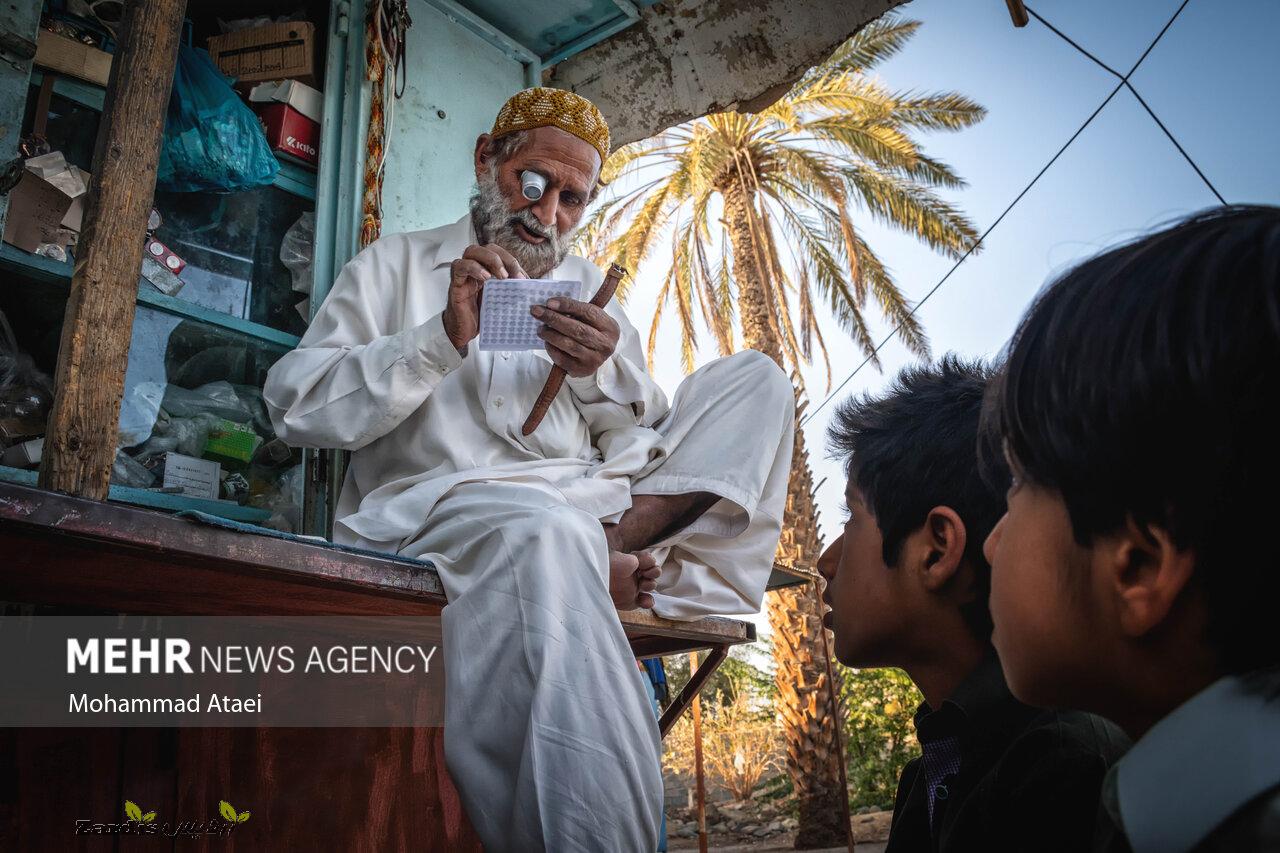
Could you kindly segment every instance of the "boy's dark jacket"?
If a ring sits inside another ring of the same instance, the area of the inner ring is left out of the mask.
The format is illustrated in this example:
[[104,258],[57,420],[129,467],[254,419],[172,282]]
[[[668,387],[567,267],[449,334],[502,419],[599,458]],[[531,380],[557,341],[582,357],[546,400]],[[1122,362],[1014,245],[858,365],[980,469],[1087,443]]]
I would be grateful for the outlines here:
[[1011,696],[996,658],[992,652],[932,717],[926,704],[917,715],[917,729],[925,722],[929,738],[950,734],[959,738],[960,772],[946,781],[946,798],[934,802],[934,831],[930,832],[926,780],[921,758],[908,763],[900,777],[887,853],[998,851],[1087,851],[1093,839],[1101,787],[1108,768],[1125,752],[1130,742],[1116,726],[1100,718],[1080,712],[1051,712],[1027,706]]

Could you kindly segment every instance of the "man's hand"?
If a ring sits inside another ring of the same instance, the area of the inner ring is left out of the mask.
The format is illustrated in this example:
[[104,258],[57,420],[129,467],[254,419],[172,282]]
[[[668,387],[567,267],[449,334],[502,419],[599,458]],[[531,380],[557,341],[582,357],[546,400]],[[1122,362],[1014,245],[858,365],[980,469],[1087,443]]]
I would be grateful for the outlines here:
[[528,277],[511,253],[496,244],[468,246],[461,258],[452,262],[447,304],[442,317],[445,331],[456,349],[461,350],[479,333],[480,301],[484,283],[489,279],[524,278]]
[[546,349],[553,362],[573,377],[591,376],[616,350],[620,332],[618,324],[601,308],[586,302],[557,297],[549,300],[547,306],[533,306],[532,315],[544,323],[538,333],[546,343]]

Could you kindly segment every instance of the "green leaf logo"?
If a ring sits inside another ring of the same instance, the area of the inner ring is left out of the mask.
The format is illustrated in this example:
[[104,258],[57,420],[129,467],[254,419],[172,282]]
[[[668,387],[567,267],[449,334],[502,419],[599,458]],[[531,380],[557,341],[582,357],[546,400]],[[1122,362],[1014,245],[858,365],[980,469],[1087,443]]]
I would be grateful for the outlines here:
[[249,820],[251,814],[248,810],[237,813],[235,809],[224,799],[219,802],[219,811],[223,818],[234,824],[238,824],[243,823]]
[[130,800],[125,800],[125,812],[128,819],[140,823],[150,823],[154,821],[157,815],[157,811],[153,811],[142,814],[140,807]]

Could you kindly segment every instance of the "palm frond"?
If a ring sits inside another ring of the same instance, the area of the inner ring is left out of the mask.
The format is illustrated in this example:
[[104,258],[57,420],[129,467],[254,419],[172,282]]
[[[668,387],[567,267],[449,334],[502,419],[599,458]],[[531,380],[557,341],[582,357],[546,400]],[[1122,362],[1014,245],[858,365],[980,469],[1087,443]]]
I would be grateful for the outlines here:
[[599,182],[605,185],[610,185],[624,173],[638,160],[644,157],[653,155],[667,141],[662,135],[651,139],[638,141],[622,147],[612,152],[602,167]]
[[900,176],[931,187],[951,189],[962,189],[968,186],[967,182],[963,179],[947,164],[921,153],[912,166],[899,168],[892,170]]
[[690,235],[691,227],[677,227],[674,231],[673,248],[674,294],[678,317],[681,324],[681,356],[682,368],[686,374],[693,372],[697,345],[693,306],[693,273],[690,252]]
[[832,73],[819,76],[805,91],[786,96],[790,109],[803,116],[839,115],[856,122],[879,123],[891,120],[894,103],[893,95],[876,80],[849,73]]
[[924,330],[916,314],[886,267],[870,247],[858,236],[855,241],[861,264],[866,273],[871,291],[887,318],[897,329],[897,333],[909,350],[916,355],[925,358],[930,356],[930,347]]
[[664,282],[655,301],[655,307],[651,323],[646,350],[646,358],[648,369],[652,372],[654,365],[654,357],[656,352],[657,338],[663,313],[665,309],[674,277],[674,263],[668,269]]
[[[832,370],[819,315],[828,312],[875,366],[881,366],[866,314],[871,300],[913,353],[929,352],[923,327],[891,273],[865,240],[860,217],[871,216],[954,258],[976,243],[976,228],[960,209],[938,193],[966,185],[950,165],[927,154],[918,137],[930,132],[960,130],[981,121],[987,112],[975,101],[955,92],[893,91],[866,72],[901,51],[922,24],[889,14],[868,25],[807,74],[782,99],[760,113],[716,112],[672,129],[654,139],[620,148],[601,171],[613,194],[585,221],[578,241],[601,260],[617,260],[636,270],[670,231],[671,258],[657,298],[649,333],[647,357],[652,366],[663,314],[673,306],[680,328],[682,366],[689,372],[697,359],[699,326],[711,331],[721,355],[734,349],[745,305],[766,328],[751,330],[790,367],[797,385],[803,384],[802,366],[821,354],[830,388]],[[716,198],[723,200],[724,217],[713,223]],[[643,180],[660,169],[664,174],[653,182]]]
[[809,259],[814,279],[838,323],[873,361],[878,367],[879,361],[874,355],[874,343],[862,312],[862,304],[844,276],[841,266],[830,250],[829,243],[822,228],[786,204],[780,205],[788,231]]
[[987,109],[961,93],[949,92],[918,95],[908,92],[893,95],[893,120],[898,124],[919,129],[941,131],[956,131],[975,125],[987,116]]
[[805,122],[805,130],[818,139],[832,144],[843,155],[856,157],[864,162],[884,168],[901,169],[905,170],[914,168],[920,159],[920,152],[915,142],[895,127],[885,124],[870,124],[848,121],[838,116]]
[[796,338],[795,326],[792,320],[786,290],[790,280],[780,262],[776,244],[774,229],[763,199],[759,199],[758,215],[761,228],[762,238],[771,272],[770,279],[773,285],[773,298],[778,316],[778,324],[782,332],[785,350],[792,364],[798,369],[803,361],[802,348]]
[[896,15],[888,14],[871,21],[837,48],[828,59],[818,65],[802,78],[792,90],[792,94],[803,90],[812,80],[825,74],[851,72],[864,73],[900,52],[910,39],[922,25],[920,21],[900,18]]
[[628,270],[636,270],[651,251],[656,237],[663,229],[673,211],[679,207],[687,191],[689,176],[686,169],[678,169],[651,194],[647,197],[625,230],[609,247],[609,255]]
[[694,231],[694,254],[697,265],[696,274],[704,320],[715,336],[721,356],[733,354],[732,318],[723,316],[720,310],[721,306],[715,290],[717,276],[712,272],[706,253],[706,245],[701,231]]
[[976,227],[959,209],[919,184],[892,174],[859,165],[844,170],[846,184],[850,191],[874,217],[911,235],[950,257],[957,258],[977,242]]
[[733,334],[733,324],[736,313],[734,286],[730,271],[730,265],[727,254],[727,240],[723,240],[720,259],[717,265],[715,277],[715,296],[717,303],[719,316],[723,317],[729,331],[729,337],[732,350]]

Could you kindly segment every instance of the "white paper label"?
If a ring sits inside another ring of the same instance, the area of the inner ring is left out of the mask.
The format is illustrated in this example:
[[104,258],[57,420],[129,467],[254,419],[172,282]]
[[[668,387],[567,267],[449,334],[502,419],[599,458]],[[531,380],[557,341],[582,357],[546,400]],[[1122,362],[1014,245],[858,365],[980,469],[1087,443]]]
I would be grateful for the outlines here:
[[181,487],[184,495],[199,498],[217,499],[221,465],[217,461],[206,460],[170,452],[166,454],[163,487]]

